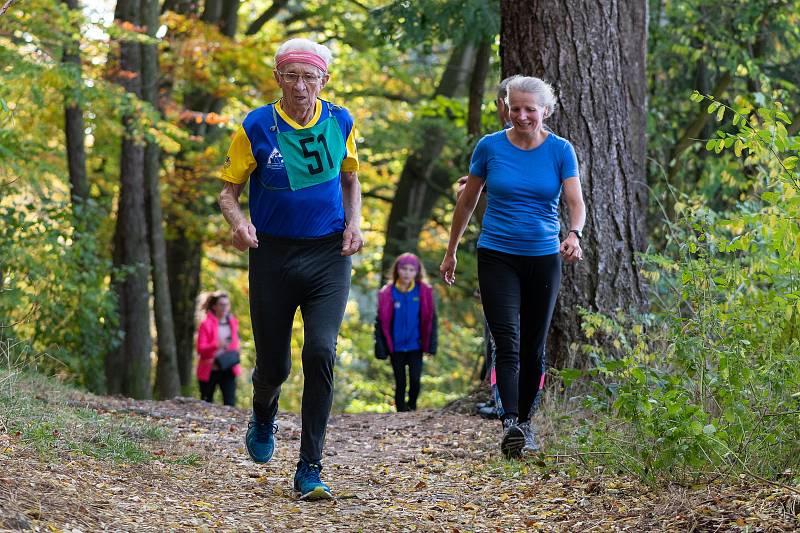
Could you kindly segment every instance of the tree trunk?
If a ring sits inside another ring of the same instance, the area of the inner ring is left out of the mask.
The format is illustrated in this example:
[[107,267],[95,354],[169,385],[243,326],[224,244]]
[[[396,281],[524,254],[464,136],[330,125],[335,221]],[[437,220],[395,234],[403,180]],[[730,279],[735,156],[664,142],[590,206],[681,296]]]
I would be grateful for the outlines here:
[[[70,191],[73,208],[88,198],[89,194],[89,188],[86,167],[84,122],[81,107],[78,102],[82,84],[81,63],[79,53],[79,43],[71,39],[66,44],[62,58],[62,62],[68,67],[72,78],[70,86],[65,92],[65,132],[70,184]],[[63,0],[69,10],[79,12],[78,0]],[[79,28],[75,28],[76,33],[79,33]]]
[[[172,229],[170,238],[167,242],[167,257],[169,276],[169,287],[171,296],[175,333],[178,368],[182,393],[186,394],[191,389],[194,356],[195,306],[200,289],[200,277],[203,248],[202,235],[195,227],[186,227],[185,222],[167,215],[168,223]],[[233,37],[237,28],[239,0],[222,0],[221,11],[211,9],[210,4],[206,4],[207,9],[204,13],[204,21],[208,24],[216,24],[224,36]],[[184,97],[183,106],[188,109],[204,113],[220,112],[224,104],[223,100],[203,91],[193,91]],[[197,198],[184,204],[189,215],[201,219],[211,214],[208,205],[203,201],[204,191],[196,189]],[[210,142],[223,131],[216,127],[209,128],[205,123],[198,124],[192,123],[189,127],[192,135],[205,137],[206,142]],[[192,173],[194,169],[183,163],[184,154],[178,154],[176,158],[176,168],[178,172]]]
[[[422,129],[421,134],[422,142],[407,159],[399,180],[387,223],[386,238],[383,255],[381,273],[385,276],[394,258],[402,252],[417,252],[419,234],[425,223],[429,220],[433,207],[440,196],[449,192],[452,184],[450,172],[437,164],[446,140],[443,126],[439,124],[430,124]],[[462,92],[467,85],[474,64],[476,46],[470,42],[466,42],[454,48],[434,96],[440,95],[451,98]]]
[[[569,139],[576,148],[587,211],[587,223],[583,243],[585,260],[576,266],[566,266],[549,341],[549,361],[556,366],[583,364],[569,345],[582,340],[578,307],[609,313],[619,309],[625,312],[636,312],[646,308],[646,295],[634,253],[644,249],[645,175],[645,110],[646,4],[644,0],[608,0],[576,6],[567,0],[501,0],[501,53],[503,77],[515,74],[534,75],[554,85],[560,103],[549,123],[554,132]],[[563,210],[562,221],[568,222]]]
[[[128,113],[122,118],[125,130],[120,157],[120,188],[117,221],[114,239],[114,257],[115,273],[113,282],[118,298],[120,325],[124,337],[118,352],[106,360],[106,373],[109,394],[121,393],[134,398],[147,398],[151,397],[150,378],[150,354],[151,346],[148,277],[150,260],[147,239],[147,223],[145,211],[144,146],[136,140],[134,134],[138,117]],[[117,81],[126,91],[138,98],[142,93],[142,56],[141,45],[134,41],[121,41],[120,46],[119,66],[121,73]],[[140,25],[140,0],[118,0],[115,16],[118,20]]]
[[[174,325],[170,295],[162,210],[159,188],[160,150],[155,142],[147,142],[144,155],[145,202],[148,221],[148,233],[150,240],[151,268],[154,297],[154,311],[157,335],[157,362],[155,384],[155,391],[158,398],[167,399],[180,395],[180,380],[178,372]],[[158,108],[158,95],[159,71],[157,45],[142,45],[142,99]],[[159,21],[159,11],[158,0],[141,0],[143,23],[151,37],[155,36]]]
[[475,58],[475,63],[470,82],[467,127],[468,133],[471,139],[477,140],[481,132],[482,106],[485,86],[490,62],[492,41],[486,40],[480,43]]
[[[200,287],[200,275],[202,255],[202,244],[195,232],[183,227],[173,225],[173,238],[168,241],[167,253],[168,271],[170,275],[169,286],[173,312],[178,371],[182,394],[188,394],[191,386],[194,355],[195,306]],[[180,220],[174,222],[180,225]]]

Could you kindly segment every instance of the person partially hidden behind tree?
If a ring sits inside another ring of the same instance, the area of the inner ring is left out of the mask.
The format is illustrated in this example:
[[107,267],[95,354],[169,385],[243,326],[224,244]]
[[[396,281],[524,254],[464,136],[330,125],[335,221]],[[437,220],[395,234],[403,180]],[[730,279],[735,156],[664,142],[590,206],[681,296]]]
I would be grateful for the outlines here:
[[[539,401],[544,382],[546,363],[546,339],[561,280],[561,261],[574,262],[582,259],[581,241],[585,215],[576,155],[571,143],[544,128],[544,120],[552,114],[556,101],[551,87],[539,78],[517,76],[507,84],[507,100],[512,127],[483,137],[473,152],[468,179],[454,210],[448,247],[440,267],[442,278],[449,286],[455,282],[456,254],[459,243],[485,184],[488,190],[487,208],[478,244],[478,275],[484,312],[496,345],[496,368],[497,384],[503,406],[501,452],[511,459],[537,448],[529,413]],[[564,240],[560,241],[559,201],[562,191],[569,210],[569,225]]]
[[222,391],[223,403],[228,406],[234,406],[236,402],[236,377],[241,374],[240,359],[240,344],[238,334],[238,322],[234,315],[230,313],[230,301],[226,292],[219,291],[208,294],[201,308],[206,311],[206,316],[199,325],[196,344],[199,359],[196,372],[202,399],[212,404],[216,386]]
[[[378,307],[375,326],[375,355],[379,359],[390,357],[395,379],[395,404],[398,412],[416,410],[419,393],[423,363],[423,354],[435,354],[437,347],[437,321],[432,287],[425,282],[425,273],[423,265],[417,256],[411,253],[404,253],[396,258],[391,269],[391,279],[378,293]],[[406,400],[406,368],[408,368],[408,400]]]
[[[292,325],[298,306],[302,312],[304,331],[302,362],[304,381],[301,415],[300,457],[294,477],[294,492],[303,500],[332,499],[331,489],[321,479],[323,445],[332,402],[337,338],[346,307],[351,281],[352,256],[362,248],[360,191],[354,120],[347,109],[317,97],[328,81],[331,52],[327,47],[306,39],[291,39],[277,48],[274,75],[283,96],[278,100],[249,112],[234,137],[220,175],[225,183],[218,202],[231,228],[234,247],[249,251],[250,308],[256,351],[256,363],[253,375],[253,414],[244,440],[252,461],[263,464],[271,460],[275,446],[276,418],[281,387],[290,374]],[[251,223],[241,210],[238,197],[248,179]]]

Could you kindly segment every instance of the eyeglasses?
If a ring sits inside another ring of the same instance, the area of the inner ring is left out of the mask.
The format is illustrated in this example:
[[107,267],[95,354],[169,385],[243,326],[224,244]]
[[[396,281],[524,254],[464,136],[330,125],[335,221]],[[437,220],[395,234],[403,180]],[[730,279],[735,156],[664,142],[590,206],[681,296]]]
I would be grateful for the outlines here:
[[278,73],[286,83],[293,84],[298,83],[300,77],[306,85],[313,86],[317,85],[321,81],[322,77],[318,75],[310,73],[301,74],[293,72],[285,72],[277,71]]

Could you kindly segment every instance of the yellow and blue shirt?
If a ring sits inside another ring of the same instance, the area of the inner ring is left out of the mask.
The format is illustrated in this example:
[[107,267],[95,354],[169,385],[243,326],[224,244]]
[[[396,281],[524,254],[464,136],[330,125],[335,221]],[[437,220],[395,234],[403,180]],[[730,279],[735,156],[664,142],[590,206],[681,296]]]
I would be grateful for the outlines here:
[[279,132],[311,128],[331,117],[337,121],[347,151],[341,162],[341,172],[357,172],[359,165],[356,148],[354,121],[348,110],[318,98],[313,118],[307,125],[301,126],[287,115],[278,101],[263,106],[250,112],[235,134],[222,170],[221,179],[233,183],[240,184],[250,179],[249,201],[251,221],[258,232],[274,236],[296,238],[308,238],[319,237],[343,231],[346,223],[342,198],[341,179],[335,179],[297,190],[292,190],[277,138]]

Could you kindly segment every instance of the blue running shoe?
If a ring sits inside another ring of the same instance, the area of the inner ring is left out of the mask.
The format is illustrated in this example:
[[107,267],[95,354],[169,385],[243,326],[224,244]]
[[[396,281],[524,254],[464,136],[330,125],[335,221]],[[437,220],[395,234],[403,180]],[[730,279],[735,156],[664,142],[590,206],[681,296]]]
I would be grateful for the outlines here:
[[301,460],[298,464],[294,479],[294,490],[296,495],[302,500],[313,500],[332,499],[331,489],[321,481],[320,474],[322,468],[322,464],[307,463]]
[[251,417],[245,439],[247,451],[254,462],[259,463],[266,463],[272,458],[275,446],[274,434],[277,432],[277,424],[272,422],[264,423],[257,422],[254,417]]

